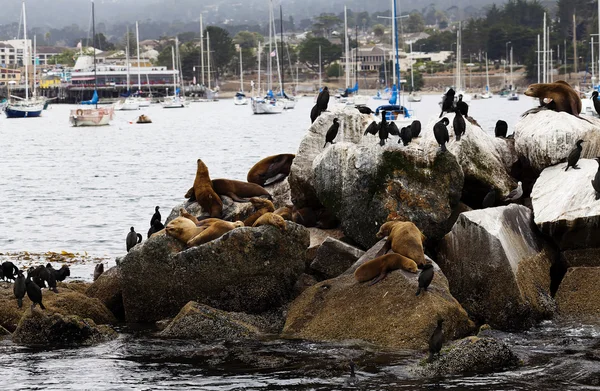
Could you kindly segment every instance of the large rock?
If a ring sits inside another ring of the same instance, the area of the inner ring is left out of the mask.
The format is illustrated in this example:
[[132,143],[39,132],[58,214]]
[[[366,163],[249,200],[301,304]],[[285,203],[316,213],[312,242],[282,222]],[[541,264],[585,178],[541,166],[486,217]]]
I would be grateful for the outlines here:
[[[463,194],[463,201],[472,206],[480,204],[490,188],[496,188],[498,194],[506,195],[516,186],[516,182],[510,177],[511,168],[519,160],[514,150],[506,139],[497,138],[484,131],[481,127],[472,124],[465,119],[466,129],[460,141],[456,141],[453,127],[454,113],[447,113],[443,116],[450,120],[449,130],[450,140],[446,148],[457,158],[465,176],[465,190]],[[424,130],[422,140],[419,140],[425,150],[435,150],[439,148],[433,132],[433,127],[441,119],[433,118]]]
[[600,267],[576,267],[568,269],[563,279],[555,296],[558,312],[562,317],[573,318],[578,320],[587,322],[600,323],[600,302],[598,299],[600,296],[600,286],[597,281],[600,281]]
[[375,236],[381,224],[395,219],[413,222],[428,238],[439,239],[447,232],[445,224],[461,197],[464,179],[462,171],[454,155],[447,153],[437,153],[425,154],[414,144],[406,148],[399,147],[393,139],[383,148],[376,143],[373,136],[367,135],[373,139],[363,141],[360,145],[342,142],[329,147],[315,159],[314,166],[316,192],[320,201],[340,219],[343,232],[362,247],[369,248],[377,241]]
[[358,260],[365,252],[334,238],[328,237],[322,244],[317,251],[315,259],[310,263],[310,268],[326,279],[336,277],[344,272]]
[[21,319],[12,337],[13,342],[26,345],[90,345],[110,340],[116,338],[117,334],[113,329],[108,326],[104,325],[97,326],[94,321],[88,318],[83,318],[73,315],[68,315],[64,316],[57,313],[48,313],[39,309],[28,309]]
[[309,233],[305,228],[289,221],[285,233],[272,226],[238,228],[211,242],[185,250],[180,242],[167,235],[156,235],[131,250],[119,264],[122,277],[123,299],[127,322],[152,322],[175,315],[188,301],[195,301],[228,311],[259,313],[279,306],[287,302],[291,296],[296,279],[304,270],[305,252],[309,244]]
[[600,267],[600,248],[596,247],[597,248],[591,248],[568,250],[561,252],[561,261],[565,268],[578,267]]
[[251,338],[259,334],[259,330],[255,327],[248,323],[236,318],[234,314],[223,311],[192,301],[185,305],[177,315],[159,335],[168,338],[191,339],[198,339],[207,341],[222,340],[232,341]]
[[482,323],[488,323],[495,328],[503,330],[523,329],[532,326],[538,321],[552,316],[554,307],[550,292],[550,270],[553,258],[533,224],[531,210],[522,206],[513,204],[505,207],[491,208],[462,213],[452,229],[441,242],[438,257],[438,261],[450,283],[450,290],[471,316]]
[[114,266],[106,271],[95,281],[88,287],[85,293],[89,297],[98,299],[120,320],[124,320],[125,316],[122,293],[121,282],[121,274],[118,266]]
[[336,142],[347,142],[356,143],[360,141],[368,124],[373,121],[373,116],[360,114],[354,107],[333,108],[331,111],[322,113],[311,126],[301,142],[292,165],[289,180],[292,201],[299,209],[306,206],[317,207],[321,205],[315,190],[313,162],[317,156],[324,150],[325,136],[327,131],[332,124],[334,118],[338,118],[340,126]]
[[312,261],[316,256],[317,251],[324,241],[329,237],[336,239],[340,239],[344,237],[343,231],[339,229],[330,229],[326,230],[314,227],[309,227],[311,228],[307,228],[310,234],[310,243],[309,248],[306,253],[307,257],[308,267]]
[[416,372],[428,377],[444,377],[453,375],[470,374],[480,374],[497,372],[508,369],[514,368],[519,366],[520,361],[507,344],[494,338],[486,337],[481,338],[477,337],[468,337],[454,343],[448,348],[444,348],[441,356]]
[[553,238],[561,250],[597,247],[600,234],[600,201],[595,200],[595,191],[590,183],[598,170],[598,163],[590,159],[581,159],[578,163],[579,169],[570,169],[565,171],[566,163],[544,169],[535,184],[531,194],[532,202],[536,223],[542,232]]
[[393,271],[382,281],[372,286],[367,283],[358,283],[351,274],[346,274],[333,279],[324,281],[308,288],[294,301],[290,307],[283,332],[283,337],[323,341],[334,341],[359,339],[385,347],[397,349],[426,349],[431,331],[431,325],[435,325],[438,317],[443,317],[447,339],[454,339],[463,337],[472,331],[473,325],[465,311],[449,292],[448,283],[440,269],[436,267],[434,279],[427,292],[415,297],[418,285],[417,275],[400,270]]
[[[100,300],[89,297],[71,288],[76,284],[71,283],[59,285],[59,294],[43,289],[43,302],[49,313],[57,313],[63,315],[75,315],[81,318],[90,318],[97,324],[113,324],[117,322],[115,317]],[[20,319],[32,303],[26,295],[23,301],[23,308],[18,308],[17,301],[14,296],[12,284],[0,284],[0,325],[11,331],[15,330]]]
[[530,114],[520,120],[515,127],[515,145],[517,153],[538,173],[548,167],[565,161],[569,153],[575,145],[577,140],[582,139],[587,141],[583,146],[582,158],[592,158],[600,155],[600,133],[597,129],[600,125],[600,119],[589,116],[582,115],[588,122],[566,113],[546,110],[535,114]]

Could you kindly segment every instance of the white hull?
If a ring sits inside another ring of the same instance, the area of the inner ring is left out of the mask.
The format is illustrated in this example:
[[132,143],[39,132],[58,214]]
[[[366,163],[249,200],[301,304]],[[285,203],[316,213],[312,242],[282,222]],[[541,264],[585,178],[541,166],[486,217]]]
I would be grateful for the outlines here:
[[114,106],[109,107],[86,109],[81,109],[71,110],[69,118],[70,122],[74,127],[89,126],[103,126],[108,125],[113,118],[114,114]]
[[422,99],[420,95],[415,93],[410,93],[408,97],[408,102],[421,102]]
[[136,99],[139,105],[139,107],[149,107],[151,103],[151,98],[149,98],[137,97]]
[[489,92],[484,92],[480,95],[480,99],[490,99],[492,98],[492,94]]
[[247,105],[248,103],[248,99],[245,97],[240,97],[242,98],[236,97],[234,99],[234,104],[237,105]]
[[365,105],[368,103],[369,97],[362,95],[355,95],[353,98],[354,104],[357,105]]
[[140,106],[139,101],[135,98],[126,98],[128,99],[118,101],[115,105],[115,110],[124,111],[130,111],[139,110]]
[[182,108],[187,107],[189,106],[189,102],[182,98],[178,97],[171,96],[164,99],[166,100],[162,103],[163,108]]
[[284,105],[284,109],[286,110],[290,109],[294,109],[296,104],[296,100],[292,98],[293,99],[289,99],[283,98],[282,101]]
[[277,114],[282,113],[284,109],[284,105],[281,101],[277,101],[260,99],[256,99],[252,98],[251,103],[252,109],[254,114]]
[[509,101],[518,101],[519,99],[519,95],[516,93],[512,93],[507,97]]

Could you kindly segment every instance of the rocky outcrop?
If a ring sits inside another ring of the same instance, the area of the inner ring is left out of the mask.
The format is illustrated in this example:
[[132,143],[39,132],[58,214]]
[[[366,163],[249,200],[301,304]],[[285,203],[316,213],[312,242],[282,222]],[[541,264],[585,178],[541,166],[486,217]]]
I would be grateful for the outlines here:
[[118,266],[114,266],[106,271],[95,281],[88,287],[85,293],[89,297],[98,299],[120,320],[124,320],[125,316],[123,302],[121,283],[121,274]]
[[600,248],[596,247],[597,248],[576,249],[572,250],[568,250],[561,252],[561,262],[567,269],[573,267],[600,267]]
[[317,251],[315,259],[310,264],[311,271],[313,271],[324,279],[336,277],[344,272],[358,260],[365,252],[334,238],[328,237],[322,244]]
[[447,338],[452,339],[463,337],[472,331],[473,325],[465,311],[449,292],[448,283],[440,269],[436,267],[434,279],[427,292],[415,297],[418,285],[417,275],[400,270],[393,271],[382,281],[372,286],[367,283],[358,283],[351,274],[345,274],[336,278],[324,281],[308,288],[291,304],[283,331],[283,337],[323,341],[334,341],[359,339],[385,347],[400,349],[423,349],[427,347],[431,326],[436,324],[438,316],[443,318]]
[[25,345],[57,345],[61,346],[66,345],[91,345],[107,341],[116,338],[117,334],[113,329],[108,326],[104,325],[97,326],[93,320],[72,315],[68,315],[64,316],[57,313],[50,313],[37,309],[32,310],[28,309],[24,314],[19,323],[12,337],[13,342]]
[[440,245],[438,261],[449,281],[451,292],[473,318],[482,323],[489,323],[492,327],[503,330],[523,329],[532,326],[538,321],[552,316],[554,307],[550,292],[550,270],[553,260],[553,255],[537,232],[533,220],[531,211],[525,207],[513,204],[508,206],[466,212],[460,215],[451,232],[446,235]]
[[[71,289],[71,283],[59,285],[59,294],[43,289],[43,301],[48,313],[57,313],[63,315],[75,315],[81,318],[90,318],[97,324],[113,324],[117,322],[114,316],[104,305],[100,300],[91,298],[76,290]],[[12,284],[0,284],[0,325],[11,331],[15,330],[19,321],[25,312],[32,304],[27,295],[23,300],[23,308],[18,308],[17,301],[13,293]],[[79,289],[78,284],[73,284],[75,289]]]
[[319,200],[341,220],[341,226],[345,234],[361,246],[369,249],[377,240],[375,235],[384,222],[395,219],[411,221],[430,239],[441,238],[446,232],[444,224],[460,200],[464,179],[462,171],[455,157],[449,153],[426,155],[416,147],[401,148],[391,142],[383,148],[369,139],[369,144],[338,143],[325,149],[314,161],[315,187]]
[[169,338],[190,339],[198,339],[208,341],[223,340],[232,341],[252,338],[259,334],[259,330],[255,327],[248,323],[236,318],[234,314],[212,308],[208,306],[191,301],[183,307],[179,313],[160,334],[161,337]]
[[340,239],[344,237],[344,233],[339,229],[331,229],[325,230],[314,227],[310,227],[312,228],[307,228],[310,234],[310,243],[309,248],[306,253],[308,262],[307,267],[309,266],[312,261],[316,256],[317,251],[324,241],[329,237],[336,239]]
[[421,375],[429,377],[444,377],[454,375],[479,374],[491,373],[514,368],[519,366],[520,361],[507,344],[494,338],[485,337],[481,338],[477,337],[468,337],[455,342],[449,347],[444,348],[441,356],[429,364],[417,371]]
[[[454,113],[447,113],[443,116],[451,121],[448,127],[450,138],[447,148],[457,159],[464,173],[465,179],[465,190],[463,194],[463,199],[469,205],[479,205],[489,190],[494,187],[499,195],[506,195],[516,186],[516,182],[509,176],[512,166],[519,160],[516,154],[505,139],[497,138],[486,132],[480,127],[472,124],[465,119],[466,129],[459,142],[455,140],[453,125]],[[433,126],[441,119],[433,118],[423,133],[421,145],[428,150],[436,150],[438,146],[433,131]]]
[[318,208],[321,204],[315,191],[313,161],[324,149],[325,136],[327,131],[332,124],[334,118],[338,118],[340,126],[336,142],[342,142],[359,143],[368,124],[373,121],[373,116],[361,114],[353,107],[340,108],[330,109],[331,111],[322,113],[310,127],[307,133],[301,142],[291,167],[291,171],[288,178],[291,190],[291,197],[294,204],[299,208],[309,206]]
[[600,297],[600,287],[597,282],[600,281],[600,267],[576,267],[568,269],[560,285],[555,297],[558,309],[558,312],[561,317],[571,318],[586,322],[592,322],[596,324],[600,324],[600,302],[597,297]]
[[271,226],[237,228],[211,242],[185,250],[180,242],[166,235],[156,235],[130,251],[119,263],[122,277],[123,300],[127,322],[152,322],[175,315],[188,301],[196,301],[222,310],[254,313],[258,313],[279,307],[291,298],[295,282],[305,268],[305,252],[309,244],[309,233],[305,228],[289,221],[285,232]]
[[532,202],[536,223],[542,232],[553,238],[561,250],[597,247],[600,234],[600,201],[595,200],[595,192],[591,184],[598,169],[598,163],[589,159],[581,159],[578,163],[579,169],[571,169],[565,171],[566,163],[544,169],[535,184],[531,194]]
[[575,145],[577,140],[582,139],[587,141],[583,146],[582,158],[592,158],[600,155],[600,134],[597,130],[600,125],[600,120],[590,116],[582,115],[588,122],[564,112],[556,112],[549,109],[538,113],[528,115],[520,120],[515,127],[515,145],[517,153],[535,170],[539,173],[546,168],[565,161],[569,153]]

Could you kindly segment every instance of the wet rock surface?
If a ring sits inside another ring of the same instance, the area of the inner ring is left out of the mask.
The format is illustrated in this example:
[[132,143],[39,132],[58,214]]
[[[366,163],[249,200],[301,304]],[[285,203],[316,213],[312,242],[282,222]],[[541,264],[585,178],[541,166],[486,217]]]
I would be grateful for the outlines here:
[[325,279],[336,277],[344,272],[364,254],[364,251],[333,238],[327,237],[317,251],[315,259],[310,263],[310,270]]
[[114,266],[106,271],[94,282],[90,286],[86,288],[85,294],[90,297],[98,299],[120,320],[124,320],[125,316],[122,293],[121,280],[121,274],[118,266]]

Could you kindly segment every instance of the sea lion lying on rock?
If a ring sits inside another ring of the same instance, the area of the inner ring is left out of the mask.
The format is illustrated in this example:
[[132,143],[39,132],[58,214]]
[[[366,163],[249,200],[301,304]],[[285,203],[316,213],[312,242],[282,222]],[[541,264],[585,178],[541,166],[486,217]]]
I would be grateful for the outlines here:
[[371,280],[377,277],[371,284],[372,285],[384,279],[388,273],[394,270],[401,269],[414,273],[418,271],[417,266],[415,262],[399,254],[393,253],[389,253],[366,262],[356,269],[354,274],[355,278],[358,282],[363,282]]
[[254,222],[263,215],[270,212],[274,212],[275,210],[273,203],[269,200],[258,197],[251,197],[250,201],[255,209],[256,211],[246,219],[244,221],[244,226],[253,226]]
[[193,186],[186,194],[185,197],[190,199],[190,201],[197,201],[202,208],[202,210],[209,213],[211,217],[220,217],[222,214],[223,204],[213,187],[209,174],[207,166],[203,163],[201,159],[197,159],[197,171]]
[[171,236],[185,243],[189,247],[191,247],[206,243],[218,238],[227,232],[239,227],[244,227],[243,222],[239,221],[233,222],[233,223],[218,219],[205,223],[204,225],[198,226],[191,220],[185,217],[180,216],[171,221],[166,227],[166,233]]
[[257,185],[257,184],[240,181],[224,179],[216,179],[212,181],[212,187],[219,196],[224,195],[230,197],[233,201],[240,202],[249,202],[249,198],[254,197],[266,196],[267,198],[272,199],[270,193],[261,186]]
[[531,84],[524,93],[527,96],[539,98],[540,103],[540,107],[526,111],[522,116],[548,109],[560,112],[565,112],[588,122],[588,120],[579,116],[582,109],[582,102],[577,93],[567,82],[560,80],[553,83],[541,83]]
[[271,225],[276,227],[284,231],[286,230],[286,223],[282,216],[269,212],[259,217],[254,223],[251,227],[256,227],[264,225]]
[[261,186],[270,185],[284,179],[289,175],[291,166],[295,155],[293,154],[280,154],[278,155],[270,156],[263,159],[256,163],[250,170],[247,175],[247,181]]

